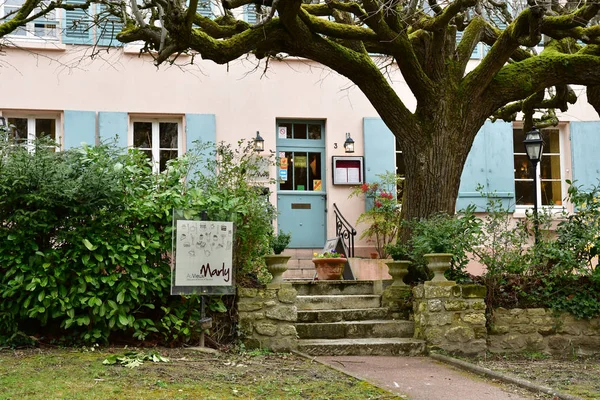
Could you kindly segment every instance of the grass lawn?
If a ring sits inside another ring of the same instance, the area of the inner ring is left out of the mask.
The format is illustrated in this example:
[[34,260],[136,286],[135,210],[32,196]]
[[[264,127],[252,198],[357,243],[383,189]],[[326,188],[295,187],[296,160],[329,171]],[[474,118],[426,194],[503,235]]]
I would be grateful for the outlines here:
[[142,365],[130,369],[121,365],[104,365],[103,361],[112,355],[124,353],[132,349],[109,348],[92,351],[88,349],[36,349],[0,351],[0,399],[213,399],[401,399],[365,382],[356,380],[324,366],[291,354],[267,354],[239,353],[207,354],[187,349],[166,349],[138,350],[147,354],[153,351],[168,358],[168,362],[144,361]]

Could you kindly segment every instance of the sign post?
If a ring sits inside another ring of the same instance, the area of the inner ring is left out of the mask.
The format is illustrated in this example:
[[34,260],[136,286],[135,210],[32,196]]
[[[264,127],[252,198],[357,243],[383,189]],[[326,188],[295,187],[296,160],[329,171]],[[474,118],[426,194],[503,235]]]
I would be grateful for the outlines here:
[[[206,221],[205,211],[200,218],[197,211],[191,210],[174,210],[173,219],[172,241],[173,245],[171,287],[171,295],[190,295],[197,294],[201,295],[201,318],[199,323],[203,330],[210,328],[212,322],[211,318],[205,316],[205,296],[216,295],[235,295],[233,259],[233,247],[234,227],[232,222],[218,221]],[[204,347],[204,331],[200,337],[200,346]]]

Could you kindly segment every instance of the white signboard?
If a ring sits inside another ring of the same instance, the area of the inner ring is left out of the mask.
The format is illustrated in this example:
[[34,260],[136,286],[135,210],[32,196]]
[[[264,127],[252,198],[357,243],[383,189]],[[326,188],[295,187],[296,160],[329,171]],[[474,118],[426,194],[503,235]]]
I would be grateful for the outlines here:
[[176,233],[175,286],[231,286],[233,277],[232,260],[233,228],[233,222],[228,222],[185,220],[177,220]]

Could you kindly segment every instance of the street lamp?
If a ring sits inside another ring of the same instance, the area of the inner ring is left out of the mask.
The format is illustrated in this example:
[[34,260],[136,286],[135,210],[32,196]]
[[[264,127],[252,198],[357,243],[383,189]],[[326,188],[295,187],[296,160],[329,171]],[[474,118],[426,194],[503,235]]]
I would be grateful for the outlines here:
[[264,140],[260,135],[258,130],[256,133],[256,136],[254,140],[254,151],[259,152],[265,151],[264,150]]
[[534,189],[534,236],[536,245],[539,241],[539,223],[538,216],[537,183],[537,166],[540,161],[542,156],[544,143],[540,131],[533,126],[531,131],[527,132],[525,140],[523,141],[526,151],[527,156],[531,164],[532,164]]
[[345,152],[348,153],[354,153],[354,140],[350,137],[350,133],[346,133],[346,139],[344,143]]
[[8,129],[7,125],[6,120],[3,116],[0,116],[0,130],[7,131]]

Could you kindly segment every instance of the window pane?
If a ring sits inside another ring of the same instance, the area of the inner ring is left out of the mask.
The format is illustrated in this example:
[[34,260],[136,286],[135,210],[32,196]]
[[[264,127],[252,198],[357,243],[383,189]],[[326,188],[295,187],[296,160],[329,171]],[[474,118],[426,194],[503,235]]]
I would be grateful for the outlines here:
[[542,205],[562,205],[562,196],[561,181],[542,181],[541,183]]
[[525,153],[525,148],[523,142],[525,138],[524,134],[523,134],[521,129],[513,129],[513,152],[516,153]]
[[540,163],[541,173],[541,179],[561,179],[560,162],[560,155],[543,155]]
[[515,179],[528,179],[532,178],[531,171],[532,166],[528,159],[526,155],[514,155],[514,163]]
[[56,134],[55,129],[56,125],[54,119],[35,119],[35,127],[36,131],[35,134],[36,138],[48,137],[53,140],[56,140]]
[[177,150],[160,150],[159,171],[162,171],[166,169],[166,165],[167,161],[173,159],[177,158],[178,154],[177,155]]
[[307,165],[308,161],[306,152],[295,152],[293,157],[294,177],[294,185],[293,190],[301,191],[308,190],[308,184]]
[[323,139],[322,138],[321,125],[319,124],[309,124],[308,127],[308,139],[317,140]]
[[[285,156],[284,161],[280,160],[280,164],[286,166],[287,166],[287,179],[283,180],[279,179],[279,184],[280,190],[293,190],[293,169],[292,158],[293,154],[290,152],[285,152]],[[278,175],[279,178],[282,175]],[[281,170],[281,166],[279,167]]]
[[321,162],[321,153],[316,152],[314,153],[309,153],[309,182],[309,190],[322,191],[323,189],[322,185]]
[[515,181],[516,203],[518,205],[534,205],[534,194],[533,179],[528,181]]
[[[279,123],[278,128],[284,128],[286,134],[285,138],[290,139],[292,138],[292,124],[290,123]],[[284,138],[280,136],[280,133],[284,130],[282,129],[278,129],[278,138]]]
[[10,138],[18,143],[27,143],[28,129],[27,124],[28,126],[27,118],[8,118],[8,124],[11,128]]
[[293,129],[294,129],[293,136],[294,139],[307,139],[307,125],[305,124],[294,124]]
[[152,154],[152,151],[150,150],[143,150],[142,152],[150,162],[151,161],[153,160]]
[[133,143],[134,147],[141,148],[152,148],[152,123],[148,122],[134,122],[133,127]]
[[[160,123],[159,128],[160,148],[174,149],[178,148],[178,123]],[[162,162],[162,156],[161,158],[161,164]]]
[[544,148],[543,150],[544,154],[549,153],[556,153],[556,154],[560,153],[560,148],[559,129],[545,129],[541,131],[544,142]]

